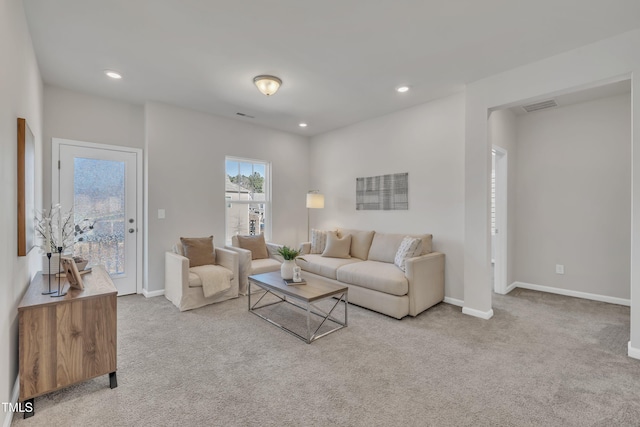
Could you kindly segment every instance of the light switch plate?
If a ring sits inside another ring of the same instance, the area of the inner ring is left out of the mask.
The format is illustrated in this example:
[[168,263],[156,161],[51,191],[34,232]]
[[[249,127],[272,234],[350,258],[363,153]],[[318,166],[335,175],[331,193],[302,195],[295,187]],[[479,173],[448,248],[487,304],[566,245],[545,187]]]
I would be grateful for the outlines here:
[[564,274],[564,265],[557,264],[556,267],[556,274]]
[[164,219],[166,218],[165,209],[158,209],[158,219]]

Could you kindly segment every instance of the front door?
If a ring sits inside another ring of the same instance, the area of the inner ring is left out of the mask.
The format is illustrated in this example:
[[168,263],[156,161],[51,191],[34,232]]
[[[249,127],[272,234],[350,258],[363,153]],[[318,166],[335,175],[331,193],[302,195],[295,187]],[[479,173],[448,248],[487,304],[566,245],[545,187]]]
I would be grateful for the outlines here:
[[89,266],[101,265],[106,268],[118,290],[119,295],[136,293],[138,288],[139,248],[140,242],[138,235],[141,229],[138,219],[138,173],[137,169],[139,152],[120,147],[116,147],[54,139],[53,151],[57,151],[59,161],[58,166],[58,199],[63,211],[73,209],[76,228],[74,256],[81,256],[89,260]]

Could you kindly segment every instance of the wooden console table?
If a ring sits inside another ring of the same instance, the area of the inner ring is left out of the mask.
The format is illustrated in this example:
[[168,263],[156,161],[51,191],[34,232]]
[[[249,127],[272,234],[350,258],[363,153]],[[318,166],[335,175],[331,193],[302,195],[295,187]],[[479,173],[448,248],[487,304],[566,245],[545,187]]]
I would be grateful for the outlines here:
[[[62,297],[53,297],[41,294],[48,289],[49,276],[39,273],[31,283],[18,308],[19,322],[19,364],[20,386],[19,402],[32,402],[35,397],[102,375],[109,374],[111,388],[117,387],[116,369],[117,347],[117,290],[105,269],[101,267],[93,267],[92,272],[82,276],[85,286],[85,290],[69,289],[69,284],[65,278],[61,278],[61,285],[68,294]],[[57,288],[58,279],[51,275],[51,288]],[[25,418],[34,415],[33,408],[31,412],[25,412]]]

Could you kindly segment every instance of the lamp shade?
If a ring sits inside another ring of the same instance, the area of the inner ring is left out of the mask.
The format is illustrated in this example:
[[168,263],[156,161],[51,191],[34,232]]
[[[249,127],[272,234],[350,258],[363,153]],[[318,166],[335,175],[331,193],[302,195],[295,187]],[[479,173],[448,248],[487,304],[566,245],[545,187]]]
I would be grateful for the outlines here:
[[324,208],[324,196],[323,194],[315,193],[308,193],[306,197],[306,207],[309,208],[316,209],[320,209]]
[[254,83],[260,92],[267,96],[271,96],[277,92],[282,83],[280,79],[274,76],[265,75],[261,75],[254,78]]

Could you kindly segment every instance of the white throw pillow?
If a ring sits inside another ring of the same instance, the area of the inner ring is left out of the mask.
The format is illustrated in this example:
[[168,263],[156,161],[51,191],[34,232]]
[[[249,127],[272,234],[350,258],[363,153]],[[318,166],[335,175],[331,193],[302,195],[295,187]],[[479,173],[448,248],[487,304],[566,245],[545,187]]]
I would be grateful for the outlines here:
[[406,265],[406,259],[412,258],[421,254],[422,248],[422,240],[418,238],[415,238],[407,236],[402,241],[395,256],[394,264],[399,267],[403,271],[405,271]]
[[311,232],[311,245],[310,254],[322,254],[325,250],[327,238],[327,231],[312,229]]

